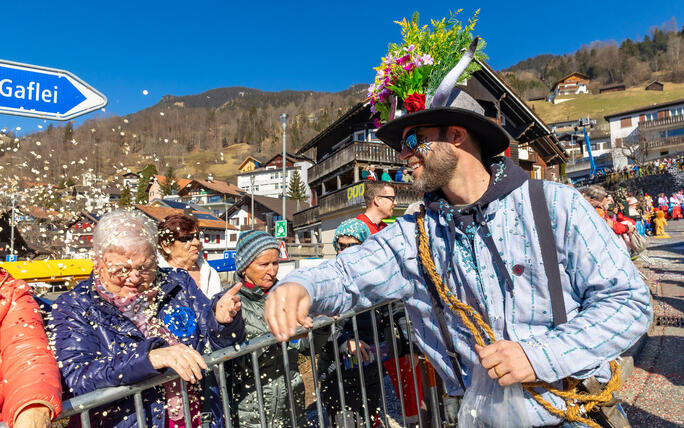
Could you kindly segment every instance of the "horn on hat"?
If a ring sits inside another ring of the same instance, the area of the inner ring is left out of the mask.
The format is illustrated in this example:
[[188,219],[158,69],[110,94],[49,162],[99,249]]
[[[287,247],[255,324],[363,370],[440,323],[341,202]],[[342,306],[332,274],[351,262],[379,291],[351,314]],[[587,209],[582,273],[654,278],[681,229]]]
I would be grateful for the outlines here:
[[445,107],[451,92],[458,82],[458,80],[471,62],[473,58],[479,41],[479,37],[475,37],[460,60],[458,62],[446,75],[436,90],[431,103],[430,108],[441,107]]

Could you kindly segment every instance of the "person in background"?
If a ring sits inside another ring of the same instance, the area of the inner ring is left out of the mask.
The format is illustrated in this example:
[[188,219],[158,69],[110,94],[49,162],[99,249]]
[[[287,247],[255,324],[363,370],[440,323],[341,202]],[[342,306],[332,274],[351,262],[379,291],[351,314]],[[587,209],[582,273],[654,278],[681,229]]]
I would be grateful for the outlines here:
[[413,178],[412,174],[408,171],[408,169],[404,167],[402,170],[403,170],[403,181],[406,183],[413,183]]
[[381,178],[381,181],[388,182],[392,182],[392,179],[389,173],[389,170],[385,168],[383,171]]
[[[216,296],[213,302],[205,296],[185,269],[157,268],[157,229],[147,218],[129,211],[114,211],[101,218],[93,234],[93,272],[91,277],[57,299],[51,313],[52,319],[49,323],[51,338],[65,384],[74,395],[80,395],[102,388],[134,384],[161,374],[169,367],[187,382],[192,426],[200,426],[200,412],[209,414],[213,426],[222,426],[221,409],[217,388],[208,387],[202,392],[197,386],[207,366],[201,354],[207,347],[216,350],[233,345],[244,339],[244,327],[237,287]],[[175,378],[159,387],[145,390],[142,395],[146,425],[158,428],[185,428],[181,383]],[[98,426],[123,428],[137,426],[133,396],[91,410],[92,420]],[[201,404],[203,394],[206,408]]]
[[[242,286],[239,293],[241,300],[247,340],[270,333],[264,318],[264,304],[271,287],[276,283],[279,267],[279,243],[270,235],[264,231],[251,230],[241,233],[236,246],[236,273]],[[283,355],[280,343],[257,350],[266,424],[267,427],[291,427],[291,418],[286,380],[286,374],[283,369]],[[250,355],[233,360],[231,410],[234,428],[261,428],[259,402],[257,394],[251,357]],[[289,376],[295,402],[297,418],[297,427],[304,427],[306,422],[304,407],[305,403],[305,388],[297,363],[299,353],[308,353],[308,339],[299,339],[288,344],[287,353],[289,360]],[[323,330],[315,334],[316,340],[324,343],[330,334]]]
[[47,428],[61,411],[61,386],[58,366],[49,348],[39,308],[33,298],[30,286],[25,282],[14,278],[4,269],[0,267],[0,350],[1,354],[0,375],[3,380],[0,384],[0,421],[14,428]]
[[205,261],[201,255],[202,245],[198,221],[192,217],[182,214],[171,214],[158,224],[159,242],[159,250],[158,263],[159,267],[166,268],[184,269],[189,273],[197,287],[210,299],[222,290],[222,285],[218,272]]
[[397,182],[403,182],[403,178],[404,168],[399,168],[395,174],[394,181]]
[[385,219],[391,218],[396,204],[396,196],[394,186],[390,183],[382,181],[378,182],[365,182],[364,199],[366,207],[366,211],[356,217],[367,225],[371,234],[377,233],[388,225],[382,221]]
[[654,225],[655,231],[655,236],[665,236],[665,227],[668,224],[665,217],[665,210],[656,210],[655,214],[655,218],[652,220]]
[[371,164],[368,168],[368,176],[365,178],[368,180],[372,180],[377,181],[378,179],[377,173],[375,172],[376,166]]

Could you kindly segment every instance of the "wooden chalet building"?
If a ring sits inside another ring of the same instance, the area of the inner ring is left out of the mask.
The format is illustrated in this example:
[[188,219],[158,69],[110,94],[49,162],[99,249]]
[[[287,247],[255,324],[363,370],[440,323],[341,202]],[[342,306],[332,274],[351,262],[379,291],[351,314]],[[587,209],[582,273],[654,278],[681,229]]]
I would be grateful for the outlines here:
[[612,92],[624,91],[627,89],[626,88],[625,84],[614,84],[616,85],[612,85],[599,88],[599,92],[600,94]]
[[664,84],[656,80],[651,82],[645,87],[646,92],[647,91],[663,91],[664,89]]
[[[332,242],[334,231],[341,221],[355,216],[365,209],[363,200],[364,184],[361,180],[361,172],[366,165],[376,165],[376,171],[389,170],[391,176],[405,164],[399,157],[399,153],[377,139],[369,102],[363,101],[354,106],[300,149],[298,153],[306,153],[317,162],[308,170],[308,182],[315,197],[315,204],[311,207],[297,212],[294,216],[294,230],[296,240],[324,244],[324,256],[333,255]],[[510,157],[533,177],[558,180],[560,176],[558,165],[566,161],[566,155],[561,145],[548,127],[507,83],[485,63],[481,63],[482,67],[467,83],[466,90],[482,104],[488,117],[501,124],[515,140],[505,154]],[[396,190],[396,201],[395,216],[402,215],[408,205],[422,199],[422,195],[407,183],[393,183]]]
[[583,94],[589,94],[588,85],[590,82],[590,77],[582,73],[574,72],[565,76],[554,84],[549,95],[547,97],[547,101],[554,102],[555,98],[559,96],[563,96]]

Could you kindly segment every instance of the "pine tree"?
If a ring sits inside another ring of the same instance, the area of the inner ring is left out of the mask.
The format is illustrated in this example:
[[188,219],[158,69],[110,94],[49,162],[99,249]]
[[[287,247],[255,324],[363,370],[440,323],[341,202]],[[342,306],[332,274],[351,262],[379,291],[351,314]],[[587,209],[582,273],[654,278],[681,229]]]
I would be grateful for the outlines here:
[[126,185],[125,185],[120,197],[119,203],[119,207],[121,208],[128,207],[131,205],[132,200],[132,196],[130,188]]
[[162,185],[161,190],[162,196],[170,195],[179,190],[179,187],[175,177],[175,173],[172,166],[168,166],[166,172],[166,176],[165,183]]
[[148,193],[147,188],[153,175],[158,173],[154,164],[147,164],[143,169],[138,184],[136,199],[136,203],[143,204],[147,204],[148,200]]
[[288,187],[288,198],[294,200],[299,201],[306,200],[308,196],[307,197],[306,190],[306,186],[303,182],[300,175],[298,170],[295,169],[290,179]]

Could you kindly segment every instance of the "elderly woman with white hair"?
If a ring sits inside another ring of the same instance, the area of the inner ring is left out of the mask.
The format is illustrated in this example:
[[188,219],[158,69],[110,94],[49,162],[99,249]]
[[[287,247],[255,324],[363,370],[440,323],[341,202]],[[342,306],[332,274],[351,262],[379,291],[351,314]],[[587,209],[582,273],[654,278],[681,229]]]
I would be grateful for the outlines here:
[[[188,385],[191,426],[200,426],[200,412],[204,423],[209,414],[212,426],[222,426],[218,397],[215,388],[200,389],[198,383],[207,367],[200,353],[209,347],[217,349],[232,345],[244,338],[244,324],[236,288],[228,291],[209,301],[185,270],[157,268],[157,228],[141,215],[125,211],[117,211],[103,216],[95,229],[93,239],[93,274],[74,289],[58,298],[52,312],[50,327],[55,352],[65,384],[75,396],[101,388],[133,384],[162,373],[166,369],[173,369]],[[146,425],[157,427],[184,427],[181,382],[173,380],[143,393]],[[94,426],[121,427],[136,426],[133,398],[129,398],[94,410],[91,414]],[[210,370],[204,376],[213,376]]]

